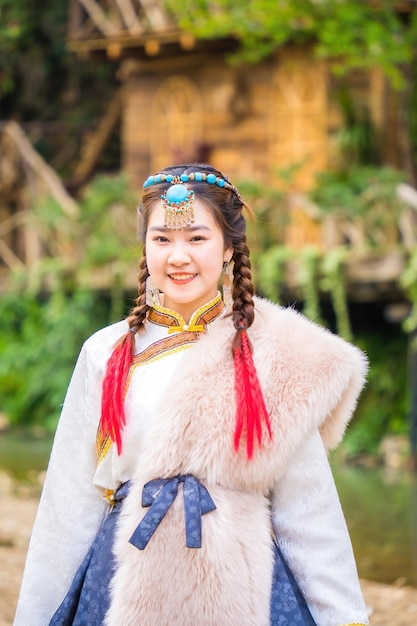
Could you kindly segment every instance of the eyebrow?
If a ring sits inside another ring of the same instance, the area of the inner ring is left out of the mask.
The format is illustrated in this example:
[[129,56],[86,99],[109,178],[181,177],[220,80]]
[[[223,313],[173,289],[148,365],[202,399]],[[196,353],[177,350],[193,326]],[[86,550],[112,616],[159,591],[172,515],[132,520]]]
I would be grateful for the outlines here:
[[[180,229],[185,231],[192,232],[202,230],[207,231],[211,231],[211,228],[207,226],[203,225],[193,225]],[[156,232],[154,231],[163,232],[170,232],[173,230],[177,230],[175,229],[171,229],[164,226],[154,226],[149,228],[149,232]]]

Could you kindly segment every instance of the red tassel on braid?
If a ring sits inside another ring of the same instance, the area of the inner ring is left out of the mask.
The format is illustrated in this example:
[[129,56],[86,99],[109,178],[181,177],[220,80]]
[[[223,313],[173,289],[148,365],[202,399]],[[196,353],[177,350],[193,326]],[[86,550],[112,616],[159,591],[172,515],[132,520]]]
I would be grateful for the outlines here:
[[108,433],[117,446],[117,451],[120,456],[122,450],[122,431],[125,425],[126,421],[124,406],[124,402],[127,379],[132,359],[134,344],[134,332],[128,332],[126,336],[117,344],[108,360],[102,388],[102,401],[100,427],[103,437]]
[[245,328],[238,330],[233,348],[235,371],[236,413],[236,426],[234,436],[234,450],[238,451],[241,438],[246,425],[246,443],[248,460],[253,458],[255,433],[260,449],[262,446],[263,422],[265,423],[270,439],[272,439],[272,431],[269,417],[254,364],[249,339]]

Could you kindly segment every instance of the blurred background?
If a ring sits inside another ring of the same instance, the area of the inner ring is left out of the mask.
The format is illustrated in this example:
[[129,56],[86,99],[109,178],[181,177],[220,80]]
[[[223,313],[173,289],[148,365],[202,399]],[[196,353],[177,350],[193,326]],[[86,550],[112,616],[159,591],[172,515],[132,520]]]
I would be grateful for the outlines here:
[[[362,579],[390,585],[392,589],[417,588],[417,492],[416,488],[417,400],[417,1],[408,0],[284,0],[181,0],[0,0],[0,494],[10,506],[0,525],[1,594],[8,602],[3,624],[11,624],[27,542],[60,409],[80,345],[92,332],[125,316],[135,299],[137,266],[141,251],[136,235],[136,208],[142,183],[149,174],[175,162],[207,161],[228,175],[257,214],[249,232],[256,292],[284,305],[290,305],[366,350],[371,362],[369,381],[344,441],[331,459]],[[404,611],[417,621],[417,595]],[[387,617],[391,625],[416,623]]]

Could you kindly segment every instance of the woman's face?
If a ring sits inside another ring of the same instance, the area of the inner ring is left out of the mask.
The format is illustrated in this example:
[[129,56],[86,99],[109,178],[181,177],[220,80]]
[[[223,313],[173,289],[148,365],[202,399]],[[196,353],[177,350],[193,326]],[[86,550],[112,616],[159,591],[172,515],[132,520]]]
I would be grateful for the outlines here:
[[150,275],[154,283],[164,295],[164,306],[179,312],[187,323],[195,310],[216,296],[219,278],[222,270],[223,263],[231,259],[233,251],[231,247],[225,248],[223,232],[216,222],[210,210],[196,198],[194,202],[194,223],[183,229],[171,230],[164,227],[164,212],[159,201],[151,208],[145,242],[147,264]]

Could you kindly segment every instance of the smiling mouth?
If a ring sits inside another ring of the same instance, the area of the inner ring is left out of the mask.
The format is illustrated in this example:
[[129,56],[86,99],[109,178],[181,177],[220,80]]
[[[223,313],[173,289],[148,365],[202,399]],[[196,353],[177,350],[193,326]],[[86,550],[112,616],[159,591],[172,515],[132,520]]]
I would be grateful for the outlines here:
[[193,274],[169,274],[169,277],[174,280],[179,281],[187,281],[192,279],[196,277],[198,275],[195,273]]

